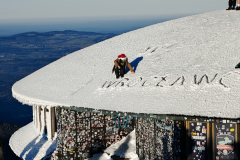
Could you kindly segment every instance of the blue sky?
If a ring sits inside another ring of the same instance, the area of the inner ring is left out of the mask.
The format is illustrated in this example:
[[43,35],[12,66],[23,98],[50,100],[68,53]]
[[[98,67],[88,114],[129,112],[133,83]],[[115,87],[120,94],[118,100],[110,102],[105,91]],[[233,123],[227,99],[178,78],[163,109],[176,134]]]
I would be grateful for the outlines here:
[[226,9],[228,6],[228,0],[152,0],[0,0],[0,36],[5,36],[25,32],[29,32],[34,31],[38,32],[57,31],[68,30],[85,31],[105,33],[114,33],[119,34],[168,20],[184,17],[190,15]]
[[228,0],[163,0],[37,0],[0,0],[0,19],[10,20],[13,19],[25,19],[48,18],[57,18],[80,17],[90,17],[95,18],[104,17],[108,18],[113,17],[126,17],[130,16],[134,17],[167,15],[186,14],[192,14],[225,9],[227,8]]

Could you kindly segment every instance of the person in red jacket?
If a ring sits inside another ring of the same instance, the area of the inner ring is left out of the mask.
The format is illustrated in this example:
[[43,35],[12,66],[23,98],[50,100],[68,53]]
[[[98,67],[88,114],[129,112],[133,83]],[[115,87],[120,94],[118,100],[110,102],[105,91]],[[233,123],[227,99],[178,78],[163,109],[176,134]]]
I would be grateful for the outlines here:
[[124,77],[124,75],[126,71],[126,66],[128,66],[128,67],[133,74],[134,74],[134,71],[130,63],[129,63],[127,58],[125,54],[121,54],[121,56],[120,54],[116,60],[114,60],[114,65],[112,73],[115,71],[116,76],[117,80],[120,76],[123,77]]

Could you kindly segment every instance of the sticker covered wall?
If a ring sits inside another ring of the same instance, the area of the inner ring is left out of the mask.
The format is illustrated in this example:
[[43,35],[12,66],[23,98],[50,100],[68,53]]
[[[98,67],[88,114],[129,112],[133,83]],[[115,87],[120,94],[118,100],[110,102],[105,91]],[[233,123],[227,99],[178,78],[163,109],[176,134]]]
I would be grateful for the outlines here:
[[215,126],[215,140],[216,144],[215,145],[216,151],[215,156],[216,154],[216,160],[231,160],[235,159],[236,155],[235,154],[235,124],[220,123],[216,123]]
[[188,124],[190,125],[190,129],[192,149],[191,156],[191,160],[203,160],[207,159],[206,149],[207,143],[207,123],[203,123],[191,122]]
[[57,148],[54,152],[52,156],[56,159],[69,159],[80,160],[88,158],[94,155],[102,152],[105,148],[127,136],[134,128],[134,118],[130,115],[123,116],[115,115],[106,115],[101,113],[97,113],[78,111],[71,110],[58,107],[56,109],[57,131]]
[[176,121],[165,119],[143,118],[139,118],[137,119],[136,128],[136,150],[139,157],[139,159],[147,159],[151,160],[155,159],[162,160],[179,160],[184,159],[184,156],[182,152],[184,143],[183,130],[183,122],[181,121]]

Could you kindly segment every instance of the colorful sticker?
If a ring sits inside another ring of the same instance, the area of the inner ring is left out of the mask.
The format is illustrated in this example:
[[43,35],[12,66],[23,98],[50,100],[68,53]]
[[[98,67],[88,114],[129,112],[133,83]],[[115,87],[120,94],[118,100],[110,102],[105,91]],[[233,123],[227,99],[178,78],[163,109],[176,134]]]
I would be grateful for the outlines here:
[[192,151],[191,156],[191,160],[196,160],[194,159],[201,160],[205,160],[207,156],[206,153],[207,135],[207,123],[200,123],[192,122],[190,123],[191,137]]
[[235,159],[235,153],[234,149],[235,141],[235,132],[233,124],[229,124],[225,123],[226,124],[221,124],[217,123],[216,125],[215,123],[215,135],[216,147],[216,160],[217,158],[220,160],[231,160]]

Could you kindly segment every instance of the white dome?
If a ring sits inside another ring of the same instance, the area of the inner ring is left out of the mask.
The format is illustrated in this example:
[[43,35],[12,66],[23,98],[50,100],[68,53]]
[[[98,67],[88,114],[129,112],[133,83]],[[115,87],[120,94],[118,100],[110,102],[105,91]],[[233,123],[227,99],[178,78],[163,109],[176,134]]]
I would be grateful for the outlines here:
[[[127,112],[141,113],[195,115],[213,117],[217,117],[240,118],[239,101],[240,103],[240,71],[234,68],[240,62],[240,12],[224,10],[192,16],[157,24],[123,34],[68,55],[50,64],[15,83],[12,88],[13,96],[20,101],[32,105],[71,106]],[[136,74],[127,73],[124,79],[116,79],[114,74],[112,74],[113,61],[122,53],[126,54],[130,63],[136,68]],[[112,86],[108,87],[109,83],[114,83]]]

